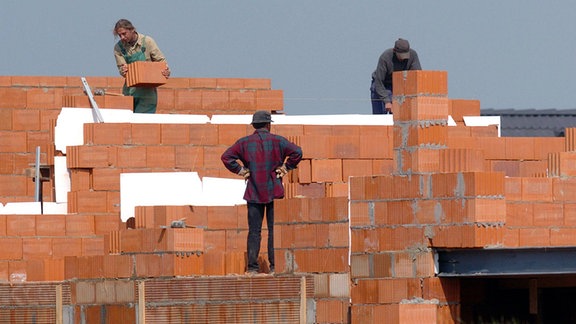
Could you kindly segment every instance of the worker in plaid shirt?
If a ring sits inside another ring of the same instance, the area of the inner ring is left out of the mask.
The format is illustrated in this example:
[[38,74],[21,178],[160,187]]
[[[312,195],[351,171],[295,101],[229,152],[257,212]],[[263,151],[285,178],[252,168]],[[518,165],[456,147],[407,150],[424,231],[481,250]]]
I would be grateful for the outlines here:
[[256,111],[253,116],[251,123],[255,130],[253,134],[240,139],[222,154],[221,159],[226,168],[230,171],[243,177],[247,183],[244,198],[247,202],[247,210],[249,231],[247,241],[247,252],[248,256],[247,273],[251,275],[258,273],[259,267],[257,260],[260,251],[261,231],[264,215],[266,215],[268,234],[268,254],[270,273],[274,274],[274,240],[273,235],[274,213],[274,199],[284,198],[284,190],[282,179],[289,171],[296,168],[302,157],[302,151],[300,147],[281,136],[270,133],[271,115],[269,111]]

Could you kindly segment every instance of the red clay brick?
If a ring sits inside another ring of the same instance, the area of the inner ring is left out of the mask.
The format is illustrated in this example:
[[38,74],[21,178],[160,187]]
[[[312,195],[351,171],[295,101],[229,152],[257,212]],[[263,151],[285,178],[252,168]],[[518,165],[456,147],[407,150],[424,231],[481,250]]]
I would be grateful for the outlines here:
[[229,90],[229,105],[231,109],[236,109],[246,111],[256,111],[256,91],[248,91],[243,89],[241,90]]
[[504,137],[506,150],[504,158],[510,160],[534,160],[535,156],[534,151],[534,138],[520,137]]
[[522,201],[552,201],[553,193],[553,185],[552,178],[522,178]]
[[342,182],[342,159],[326,159],[324,160],[312,160],[311,168],[312,176],[312,182]]
[[361,136],[359,138],[359,158],[382,159],[392,159],[393,155],[393,151],[392,138],[382,135],[377,136],[369,136],[371,137]]
[[418,97],[407,98],[400,104],[398,101],[394,100],[392,109],[394,113],[393,115],[395,121],[419,121],[440,120],[444,121],[448,119],[448,98],[440,97],[434,97],[416,96]]
[[74,236],[93,235],[95,234],[94,227],[94,216],[88,215],[67,215],[65,219],[66,221],[66,234],[70,236]]
[[233,144],[240,138],[251,134],[254,130],[251,126],[240,124],[232,124],[228,125],[226,124],[218,125],[218,144],[223,145],[229,146]]
[[[38,131],[40,132],[28,132],[27,141],[26,147],[28,152],[35,152],[37,147],[40,147],[41,154],[48,154],[48,151],[53,148],[52,139],[51,141],[49,132]],[[41,156],[41,164],[43,162]]]
[[40,130],[40,111],[37,109],[13,109],[12,112],[12,129],[15,130],[37,131]]
[[559,169],[558,176],[565,177],[571,177],[576,176],[576,152],[561,152],[557,154],[559,155],[558,167]]
[[366,252],[372,252],[381,251],[380,243],[386,243],[379,241],[378,233],[375,229],[355,228],[351,228],[351,253],[357,252],[361,253]]
[[[98,107],[109,109],[122,109],[133,110],[133,97],[129,96],[104,95],[103,98],[103,103]],[[122,92],[119,89],[117,93]],[[161,97],[159,95],[159,102]]]
[[144,242],[144,238],[146,233],[151,234],[157,233],[153,231],[148,231],[137,229],[139,230],[120,230],[120,251],[125,253],[130,252],[138,252],[147,249],[150,253],[150,247],[147,247]]
[[[239,224],[238,220],[239,216],[238,208],[241,206],[212,206],[207,209],[207,214],[208,228],[213,229],[237,229]],[[245,207],[241,205],[242,210],[243,212]]]
[[348,247],[349,243],[349,228],[348,223],[335,223],[331,224],[328,224],[328,231],[329,247]]
[[393,73],[393,83],[395,84],[394,91],[394,96],[402,95],[409,96],[419,95],[422,96],[436,96],[441,95],[446,96],[448,93],[447,71],[435,71],[413,70],[411,71],[401,71]]
[[247,89],[271,89],[271,80],[269,79],[261,79],[248,78],[244,79],[244,88]]
[[95,168],[91,170],[92,180],[92,189],[99,191],[103,191],[120,190],[120,176],[121,170],[114,168]]
[[12,130],[13,125],[12,122],[12,113],[13,109],[9,108],[2,108],[4,109],[0,109],[0,130]]
[[26,108],[27,100],[27,96],[26,91],[22,89],[12,88],[0,88],[0,107],[5,108]]
[[3,248],[0,251],[0,260],[18,260],[22,259],[23,255],[23,242],[22,238],[14,237],[0,237],[0,243]]
[[344,323],[348,321],[348,301],[339,300],[331,299],[321,299],[316,301],[316,316],[315,323]]
[[227,111],[230,107],[229,94],[229,90],[201,90],[201,109],[208,111],[212,110],[215,111]]
[[186,124],[161,124],[161,144],[166,145],[184,145],[190,143],[190,125]]
[[204,160],[202,147],[198,146],[183,146],[179,145],[175,147],[175,168],[182,169],[190,171],[196,171],[204,165]]
[[107,146],[69,146],[67,149],[67,168],[80,168],[103,167],[107,167],[116,164],[116,148]]
[[567,226],[572,226],[576,225],[576,204],[572,203],[564,203],[564,209],[563,207],[564,213],[564,225]]
[[[247,229],[241,230],[226,230],[226,238],[225,251],[245,251],[246,247]],[[267,241],[267,230],[263,228],[262,235],[262,243]],[[267,244],[261,244],[261,253],[267,251]]]
[[36,224],[34,215],[6,215],[6,236],[36,236]]
[[550,245],[550,230],[547,228],[521,228],[517,231],[519,231],[519,247],[546,247]]
[[175,89],[175,110],[183,110],[187,109],[200,111],[202,108],[202,90],[182,89]]
[[328,249],[313,249],[295,250],[294,254],[295,272],[347,272],[348,264],[347,248],[330,248]]
[[84,169],[74,168],[69,170],[71,187],[71,191],[77,191],[88,190],[92,189],[92,182],[91,169],[86,168]]
[[[360,141],[358,136],[339,136],[335,135],[330,137],[328,141],[328,158],[354,159],[359,158],[360,154],[359,149],[359,145]],[[323,142],[326,143],[326,141]]]
[[170,77],[167,81],[165,85],[159,87],[162,88],[171,88],[173,89],[178,88],[189,88],[191,87],[189,78],[175,77]]
[[78,237],[54,237],[52,240],[53,257],[57,257],[74,256],[78,256],[82,255],[82,239]]
[[326,197],[348,197],[348,185],[345,181],[341,183],[326,183],[325,186],[326,189],[325,192]]
[[259,110],[278,111],[282,111],[284,107],[283,98],[283,90],[256,90],[256,109]]
[[372,160],[350,159],[343,159],[342,162],[343,175],[343,179],[346,180],[351,176],[367,176],[372,175]]
[[27,152],[27,132],[20,132],[0,131],[0,152],[9,153],[7,152],[18,153]]
[[158,168],[173,168],[175,164],[175,150],[174,146],[146,146],[146,167],[151,169]]
[[307,159],[303,159],[299,164],[297,169],[293,170],[291,174],[292,174],[292,178],[294,179],[294,182],[303,183],[310,183],[312,182],[311,177],[311,160]]
[[190,129],[190,143],[194,145],[218,145],[219,134],[218,133],[219,125],[213,124],[200,124],[198,125],[194,125]]
[[573,246],[576,242],[576,229],[572,228],[550,228],[550,246]]
[[503,246],[506,247],[515,248],[519,247],[519,229],[504,228],[503,239]]
[[548,168],[548,159],[542,161],[520,161],[519,175],[517,176],[524,177],[544,177],[551,176],[550,170]]
[[372,168],[373,170],[373,175],[388,175],[394,172],[395,170],[395,162],[391,159],[386,160],[384,159],[374,159]]
[[564,223],[564,213],[563,209],[564,205],[560,203],[546,203],[534,203],[533,210],[533,218],[534,226],[546,228],[547,227],[558,226],[562,226]]
[[334,135],[333,128],[336,126],[330,125],[303,125],[303,129],[304,133],[303,135],[310,136],[322,136],[326,139],[326,136],[330,136]]
[[284,125],[272,124],[271,127],[271,132],[285,137],[294,136],[300,136],[304,135],[304,129],[303,125]]
[[122,221],[118,215],[98,215],[94,217],[94,230],[96,235],[104,235],[109,233],[113,231],[119,231],[122,227]]
[[6,236],[7,226],[6,220],[7,216],[8,215],[0,215],[0,237],[5,236]]
[[326,137],[321,135],[306,135],[304,136],[300,136],[296,139],[295,143],[301,147],[303,152],[303,159],[327,159],[330,155],[329,147],[326,143]]
[[128,64],[128,72],[126,76],[126,83],[128,87],[137,86],[149,86],[156,87],[164,84],[167,82],[167,78],[163,76],[161,72],[167,67],[166,62],[152,62],[139,61]]
[[52,248],[52,238],[46,238],[32,237],[30,238],[23,238],[22,243],[22,247],[23,259],[29,259],[46,258],[51,257],[53,253]]
[[189,87],[192,88],[216,88],[218,80],[217,78],[189,78]]
[[161,144],[161,124],[131,124],[131,143],[134,144],[148,145]]
[[450,105],[449,109],[450,114],[455,121],[463,121],[463,116],[480,116],[480,100],[462,99],[450,99]]
[[84,125],[84,141],[86,144],[101,145],[111,145],[115,144],[120,145],[131,143],[131,125],[127,123],[89,123]]
[[122,147],[117,147],[117,161],[116,166],[120,168],[144,168],[147,166],[146,162],[147,146],[126,146]]
[[484,150],[484,155],[486,159],[503,159],[506,155],[506,149],[507,145],[506,138],[498,137],[480,137],[476,139],[476,141],[478,148]]
[[76,191],[74,192],[68,192],[68,212],[71,213],[107,213],[107,192],[103,191]]
[[105,246],[104,241],[104,237],[100,236],[101,237],[88,237],[82,238],[82,255],[89,256],[103,256],[105,251],[104,246]]
[[[22,197],[27,195],[27,185],[32,183],[30,178],[22,175],[0,175],[0,196],[15,197]],[[20,198],[15,201],[22,201]]]
[[27,108],[40,109],[62,109],[62,104],[63,90],[58,88],[53,88],[51,89],[45,88],[41,89],[29,89],[26,94],[27,94]]
[[429,303],[423,303],[421,304],[399,304],[399,313],[398,317],[399,319],[399,323],[414,324],[433,324],[437,323],[437,305]]

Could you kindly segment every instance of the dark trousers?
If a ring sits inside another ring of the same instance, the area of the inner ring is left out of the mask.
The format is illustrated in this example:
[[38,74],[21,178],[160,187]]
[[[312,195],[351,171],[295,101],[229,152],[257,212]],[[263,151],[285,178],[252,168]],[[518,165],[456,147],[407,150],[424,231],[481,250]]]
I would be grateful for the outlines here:
[[371,92],[372,114],[386,114],[390,113],[386,111],[385,107],[385,103],[383,99],[378,95],[375,89],[374,83],[374,79],[372,79],[370,90]]
[[257,261],[260,250],[261,238],[261,232],[264,216],[266,216],[268,233],[268,258],[270,269],[274,269],[274,238],[273,234],[274,214],[274,203],[273,201],[267,204],[247,203],[248,215],[248,223],[249,229],[247,241],[247,252],[248,258],[247,271],[259,271],[259,266]]

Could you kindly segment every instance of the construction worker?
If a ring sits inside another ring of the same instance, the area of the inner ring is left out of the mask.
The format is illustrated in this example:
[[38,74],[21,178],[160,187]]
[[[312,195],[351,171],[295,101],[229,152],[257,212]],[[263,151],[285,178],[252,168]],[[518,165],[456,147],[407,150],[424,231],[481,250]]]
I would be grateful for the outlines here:
[[246,189],[243,197],[247,202],[247,213],[249,230],[247,240],[247,274],[251,275],[259,272],[259,265],[257,261],[260,250],[261,232],[264,215],[266,215],[268,234],[268,257],[270,273],[274,273],[275,269],[274,254],[274,237],[273,233],[274,217],[274,199],[284,198],[284,190],[282,179],[289,171],[296,168],[302,157],[302,151],[300,147],[281,136],[270,133],[272,119],[269,111],[258,111],[253,114],[251,124],[255,130],[252,134],[239,139],[221,155],[221,159],[225,167],[230,171],[246,179]]
[[[121,76],[126,77],[128,70],[128,64],[139,61],[165,62],[166,58],[157,45],[152,37],[138,33],[130,21],[126,19],[120,19],[115,25],[113,33],[120,38],[114,47],[114,55],[119,72]],[[129,87],[124,83],[123,90],[123,94],[127,96],[133,96],[134,102],[133,109],[135,113],[155,113],[157,104],[157,89],[154,87]],[[169,78],[171,70],[167,67],[162,73],[164,77]]]
[[411,48],[409,43],[406,39],[399,38],[395,43],[394,48],[390,48],[383,52],[379,58],[376,70],[372,73],[372,80],[370,89],[371,93],[372,110],[373,114],[392,114],[392,73],[396,71],[413,70],[421,70],[421,68],[417,52]]

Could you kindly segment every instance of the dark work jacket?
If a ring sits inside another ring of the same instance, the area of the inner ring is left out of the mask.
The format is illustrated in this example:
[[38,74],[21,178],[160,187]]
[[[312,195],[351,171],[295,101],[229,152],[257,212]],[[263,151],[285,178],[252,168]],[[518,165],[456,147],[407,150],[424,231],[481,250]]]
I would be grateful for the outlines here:
[[372,73],[372,81],[371,90],[377,94],[379,98],[386,102],[392,102],[392,73],[396,71],[413,70],[421,70],[421,66],[419,60],[417,52],[410,48],[410,58],[402,61],[398,60],[392,49],[388,49],[381,54],[376,70]]

